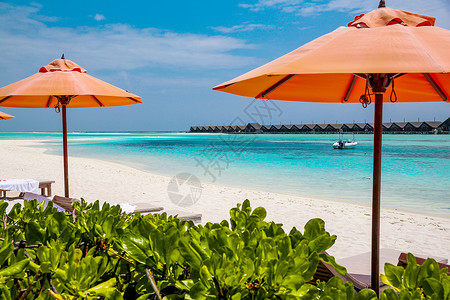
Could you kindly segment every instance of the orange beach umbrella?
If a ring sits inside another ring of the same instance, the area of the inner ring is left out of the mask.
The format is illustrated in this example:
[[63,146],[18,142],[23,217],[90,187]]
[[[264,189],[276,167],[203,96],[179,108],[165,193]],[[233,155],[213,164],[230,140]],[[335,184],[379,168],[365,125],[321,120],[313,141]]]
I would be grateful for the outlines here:
[[[384,0],[381,0],[378,9],[364,15],[357,16],[354,21],[299,48],[277,59],[247,73],[213,88],[215,90],[261,99],[313,102],[338,103],[362,103],[364,107],[371,103],[374,96],[375,108],[373,184],[372,207],[372,242],[371,287],[379,294],[380,189],[381,183],[382,110],[384,102],[430,102],[449,101],[450,85],[450,31],[434,26],[435,18],[385,7]],[[389,97],[383,97],[386,92]]]
[[123,90],[87,74],[87,71],[73,62],[65,59],[63,54],[61,59],[54,60],[48,65],[41,68],[39,72],[29,77],[4,87],[0,89],[0,106],[12,107],[35,108],[54,108],[58,111],[62,109],[63,136],[64,170],[65,196],[69,197],[68,166],[67,141],[67,131],[66,108],[117,106],[142,103],[140,97]]
[[0,111],[0,120],[6,120],[8,119],[15,118],[14,116],[10,115]]

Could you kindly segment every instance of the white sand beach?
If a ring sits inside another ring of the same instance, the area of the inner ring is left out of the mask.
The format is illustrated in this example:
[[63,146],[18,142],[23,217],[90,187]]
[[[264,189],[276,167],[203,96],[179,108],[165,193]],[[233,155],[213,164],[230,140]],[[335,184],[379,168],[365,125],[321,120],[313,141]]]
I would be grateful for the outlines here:
[[[90,202],[97,200],[112,203],[128,203],[146,202],[171,210],[175,209],[203,214],[202,222],[216,222],[229,218],[229,209],[246,199],[250,199],[252,207],[263,206],[268,210],[267,220],[283,223],[286,231],[295,226],[303,232],[303,226],[310,218],[322,218],[326,223],[327,231],[338,236],[336,244],[328,251],[338,259],[370,251],[371,217],[371,207],[363,205],[297,196],[208,183],[202,185],[203,190],[199,201],[190,207],[180,208],[169,200],[167,189],[170,177],[158,175],[136,169],[126,165],[90,158],[69,157],[70,190],[71,197],[82,198]],[[426,215],[382,208],[381,225],[381,248],[389,248],[423,255],[450,258],[450,218]],[[40,141],[24,141],[2,140],[0,144],[0,156],[2,160],[0,172],[0,179],[26,178],[56,181],[52,188],[54,194],[63,195],[63,164],[61,156],[46,153],[44,148],[34,148]]]

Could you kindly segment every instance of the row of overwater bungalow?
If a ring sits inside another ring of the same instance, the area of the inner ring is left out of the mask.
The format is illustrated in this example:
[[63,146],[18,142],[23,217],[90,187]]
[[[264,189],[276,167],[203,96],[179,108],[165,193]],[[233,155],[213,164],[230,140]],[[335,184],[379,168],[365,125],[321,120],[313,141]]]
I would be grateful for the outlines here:
[[[374,133],[373,123],[357,123],[335,124],[301,124],[279,125],[261,125],[258,123],[249,123],[246,125],[217,126],[191,126],[189,132],[194,133],[284,133],[288,134],[305,133],[325,134],[330,133],[342,133],[346,132],[355,133]],[[383,123],[383,133],[448,133],[450,128],[450,117],[446,121],[442,122],[437,121],[415,122],[397,122]]]

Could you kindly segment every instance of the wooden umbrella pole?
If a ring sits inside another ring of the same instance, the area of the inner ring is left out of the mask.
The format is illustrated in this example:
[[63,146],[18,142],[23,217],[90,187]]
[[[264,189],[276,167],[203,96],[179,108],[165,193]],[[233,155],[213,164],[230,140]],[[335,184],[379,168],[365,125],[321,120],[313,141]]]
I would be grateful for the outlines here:
[[379,297],[379,260],[380,238],[380,205],[381,183],[381,164],[382,142],[382,124],[383,102],[383,93],[375,93],[374,140],[373,169],[373,184],[372,207],[372,240],[371,263],[371,287]]
[[64,181],[65,197],[69,197],[69,186],[68,167],[68,159],[67,138],[67,126],[66,109],[66,105],[65,101],[62,101],[62,116],[63,136],[63,149],[64,169]]

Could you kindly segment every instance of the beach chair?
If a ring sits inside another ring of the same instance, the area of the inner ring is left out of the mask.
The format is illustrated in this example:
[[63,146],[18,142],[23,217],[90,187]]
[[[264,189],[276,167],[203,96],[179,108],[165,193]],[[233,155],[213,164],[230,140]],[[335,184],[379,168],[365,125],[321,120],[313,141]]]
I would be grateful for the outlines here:
[[65,197],[56,195],[52,198],[52,202],[55,203],[63,208],[68,212],[72,214],[72,218],[74,222],[75,222],[77,211],[75,211],[73,207],[73,203],[77,201],[79,202],[80,200],[73,198]]
[[[139,213],[142,214],[146,214],[161,211],[165,208],[157,206],[155,206],[151,205],[147,203],[120,203],[119,205],[124,213],[133,214]],[[117,204],[110,204],[112,205],[116,205]]]
[[[326,264],[319,260],[319,264],[315,273],[313,279],[310,283],[315,284],[317,280],[326,282],[333,277],[336,276],[340,278],[345,282],[349,281],[353,283],[356,292],[371,287],[371,276],[364,274],[356,274],[348,273],[344,276],[339,274],[332,265]],[[386,285],[380,281],[380,289]]]
[[182,211],[176,210],[163,211],[163,207],[154,206],[147,203],[122,203],[118,205],[120,205],[124,213],[134,214],[138,213],[142,214],[155,213],[165,213],[169,216],[174,216],[183,221],[192,221],[195,223],[201,222],[202,215],[200,214],[191,213]]
[[44,203],[44,209],[46,208],[49,202],[53,202],[53,207],[57,208],[59,212],[60,211],[66,211],[65,209],[52,201],[48,198],[42,195],[37,194],[29,192],[25,192],[24,194],[23,192],[23,199],[26,200],[36,200],[40,203]]
[[41,195],[48,197],[50,197],[52,196],[52,192],[51,185],[56,182],[55,181],[47,180],[39,180],[39,188],[41,191]]
[[202,214],[198,214],[192,213],[176,210],[175,210],[164,211],[166,212],[168,216],[173,216],[178,218],[179,220],[184,221],[191,221],[195,223],[199,223],[201,222]]
[[[313,278],[314,279],[308,283],[315,284],[317,280],[328,282],[332,277],[336,276],[342,279],[344,283],[348,281],[352,282],[356,292],[361,290],[366,289],[371,287],[371,279],[370,275],[366,274],[348,273],[344,275],[339,274],[333,266],[323,262],[319,260],[319,264]],[[352,257],[345,259],[347,263],[343,266],[348,268],[351,266],[348,264],[356,264],[365,263],[360,260],[361,255],[356,255],[353,260]],[[388,287],[380,280],[380,291]],[[328,255],[327,251],[323,253]]]
[[[406,268],[408,264],[407,257],[407,253],[402,252],[399,257],[397,266],[401,266],[404,268]],[[441,260],[441,263],[438,259],[434,259],[436,260],[438,264],[440,269],[447,268],[448,268],[448,275],[450,275],[450,265],[447,264],[448,260],[446,259]],[[422,265],[425,261],[426,259],[419,257],[415,256],[415,257],[417,264]]]

